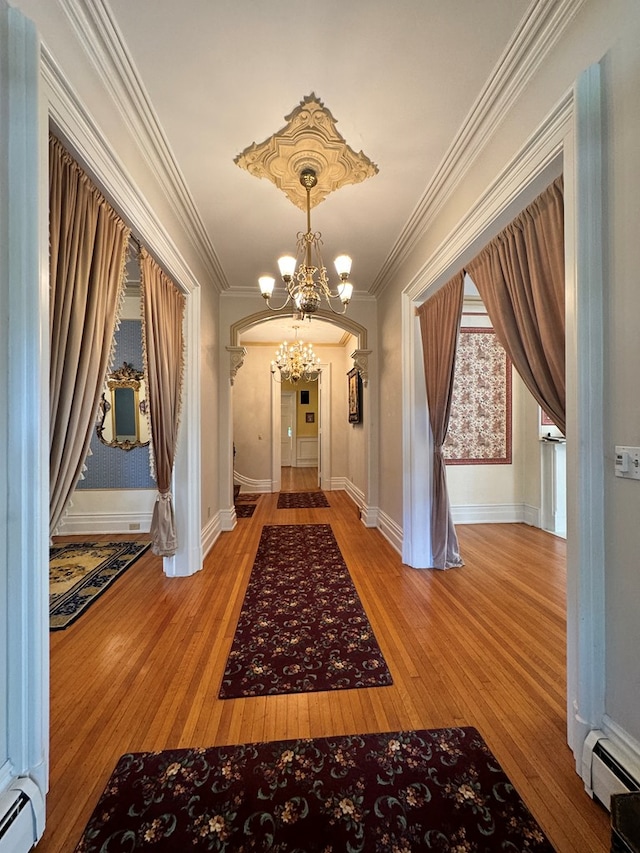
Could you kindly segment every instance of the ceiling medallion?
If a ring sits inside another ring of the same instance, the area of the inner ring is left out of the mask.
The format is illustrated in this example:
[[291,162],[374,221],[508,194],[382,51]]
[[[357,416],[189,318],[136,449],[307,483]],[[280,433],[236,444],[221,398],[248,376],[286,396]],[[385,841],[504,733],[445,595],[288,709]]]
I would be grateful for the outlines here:
[[235,163],[256,177],[270,179],[299,209],[306,210],[307,194],[300,182],[301,171],[308,169],[315,173],[317,180],[313,195],[312,206],[316,206],[332,192],[346,185],[361,182],[379,172],[378,167],[361,152],[355,153],[336,129],[336,121],[320,99],[311,92],[285,119],[288,123],[279,131],[260,144],[254,142],[234,159]]

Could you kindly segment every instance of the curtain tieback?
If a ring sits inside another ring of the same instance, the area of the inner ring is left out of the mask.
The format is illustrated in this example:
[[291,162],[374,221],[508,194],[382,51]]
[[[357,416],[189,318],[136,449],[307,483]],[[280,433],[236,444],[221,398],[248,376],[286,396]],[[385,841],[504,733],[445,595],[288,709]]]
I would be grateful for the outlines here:
[[156,500],[157,501],[171,502],[171,492],[169,491],[159,491]]

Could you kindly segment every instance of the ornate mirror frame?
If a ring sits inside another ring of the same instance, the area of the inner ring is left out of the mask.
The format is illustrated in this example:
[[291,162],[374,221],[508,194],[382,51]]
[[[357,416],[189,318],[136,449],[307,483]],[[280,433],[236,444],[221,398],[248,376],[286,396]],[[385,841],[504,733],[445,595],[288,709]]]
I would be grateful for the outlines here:
[[[150,440],[147,416],[147,408],[146,385],[143,372],[134,368],[132,364],[124,362],[122,367],[108,374],[105,389],[101,396],[96,429],[99,439],[107,446],[129,451],[134,448],[147,446]],[[126,404],[128,410],[124,410],[122,396],[127,389],[131,392],[132,400]],[[122,420],[128,420],[131,429],[125,433],[122,430]],[[120,396],[120,418],[118,403]]]

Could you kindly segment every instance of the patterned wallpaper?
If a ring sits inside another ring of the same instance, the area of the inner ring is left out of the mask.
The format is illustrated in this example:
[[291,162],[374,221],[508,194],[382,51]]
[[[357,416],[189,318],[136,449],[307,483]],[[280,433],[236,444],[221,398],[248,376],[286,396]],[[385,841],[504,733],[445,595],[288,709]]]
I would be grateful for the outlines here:
[[[85,479],[79,481],[76,488],[80,490],[115,489],[155,489],[155,484],[150,474],[149,451],[148,447],[134,449],[127,451],[108,447],[100,441],[94,428],[92,436],[89,455],[86,460]],[[114,366],[118,367],[125,361],[142,370],[142,340],[140,320],[122,320],[115,336],[116,342]]]
[[457,351],[449,427],[443,450],[446,465],[512,464],[512,371],[511,361],[498,341],[492,328],[462,327]]

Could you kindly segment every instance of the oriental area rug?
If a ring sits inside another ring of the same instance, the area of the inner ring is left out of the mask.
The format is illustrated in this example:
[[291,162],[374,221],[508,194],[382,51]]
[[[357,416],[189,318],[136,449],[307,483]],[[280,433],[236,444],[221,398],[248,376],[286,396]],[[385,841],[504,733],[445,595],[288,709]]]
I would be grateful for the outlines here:
[[344,853],[414,853],[418,851],[447,851],[553,853],[553,848],[476,729],[471,727],[332,737],[198,749],[177,749],[160,752],[122,755],[76,849],[76,853],[149,850],[159,853],[182,851],[258,851]]
[[149,548],[150,542],[127,542],[109,543],[76,543],[51,546],[49,567],[50,589],[50,630],[60,630],[66,628],[73,622],[127,569]]
[[222,699],[275,694],[386,686],[392,684],[392,679],[333,533],[329,524],[264,525],[219,694]]
[[304,508],[323,508],[331,506],[323,491],[312,491],[310,492],[280,492],[278,497],[277,506],[278,509]]

